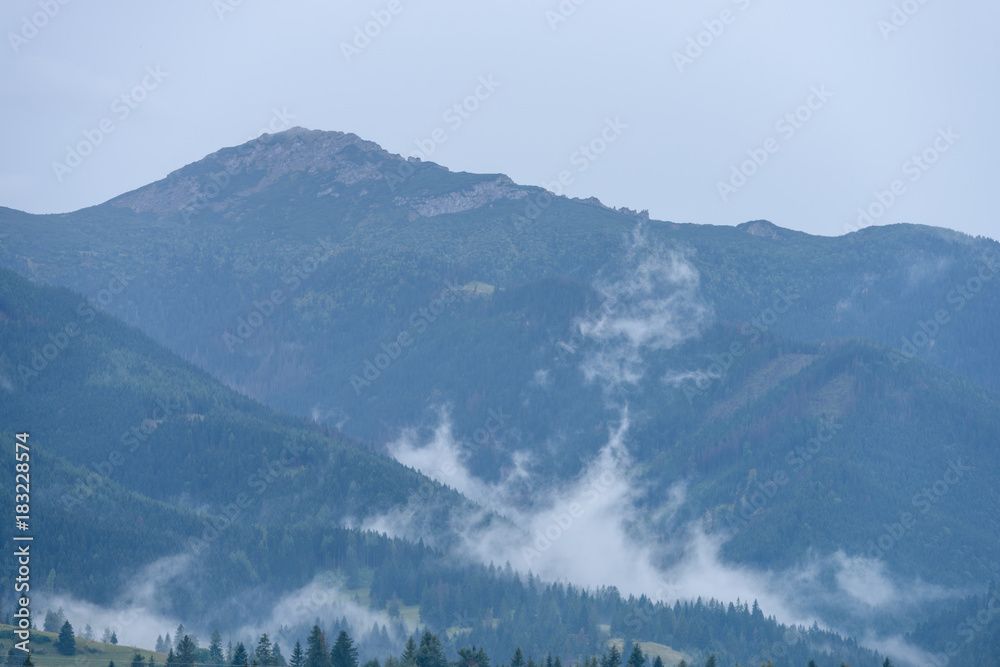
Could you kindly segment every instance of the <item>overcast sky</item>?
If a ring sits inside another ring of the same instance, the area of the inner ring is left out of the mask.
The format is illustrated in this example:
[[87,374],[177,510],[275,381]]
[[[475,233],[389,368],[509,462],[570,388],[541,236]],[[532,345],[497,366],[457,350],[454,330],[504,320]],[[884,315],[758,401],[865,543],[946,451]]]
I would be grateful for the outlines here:
[[859,207],[870,210],[862,225],[907,222],[937,225],[998,238],[995,198],[1000,127],[997,120],[1000,67],[1000,4],[983,0],[840,0],[713,0],[698,3],[592,0],[373,0],[355,1],[175,0],[168,2],[53,0],[3,0],[0,88],[5,154],[0,166],[0,204],[37,213],[69,211],[96,204],[155,180],[224,146],[238,145],[266,130],[293,126],[353,132],[397,154],[422,155],[455,171],[505,173],[519,183],[559,187],[570,196],[596,196],[609,205],[649,210],[654,219],[731,225],[759,218],[815,234],[838,235],[858,225]]

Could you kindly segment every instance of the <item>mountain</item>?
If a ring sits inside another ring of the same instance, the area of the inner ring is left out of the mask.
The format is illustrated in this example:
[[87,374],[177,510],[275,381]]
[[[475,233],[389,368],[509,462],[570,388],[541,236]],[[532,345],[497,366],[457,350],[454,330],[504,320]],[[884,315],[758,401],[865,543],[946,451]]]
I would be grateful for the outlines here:
[[[5,273],[10,305],[0,382],[10,396],[4,419],[31,419],[56,455],[74,466],[108,462],[119,442],[140,454],[115,479],[123,488],[182,511],[217,514],[256,478],[274,500],[251,510],[253,525],[275,530],[287,520],[309,535],[323,524],[373,527],[466,559],[477,540],[515,561],[569,492],[610,457],[623,464],[613,472],[622,492],[600,500],[625,520],[621,544],[648,556],[648,566],[669,572],[703,536],[728,566],[812,577],[806,611],[861,635],[871,626],[900,635],[922,619],[927,604],[986,586],[998,563],[997,516],[1000,362],[990,336],[1000,323],[998,243],[918,224],[875,227],[837,238],[815,237],[756,220],[734,227],[672,223],[514,183],[505,176],[454,173],[434,163],[403,159],[351,134],[294,129],[221,150],[145,187],[79,212],[40,216],[0,208],[0,264],[32,279],[81,291],[38,294]],[[547,579],[568,576],[552,551],[532,566]],[[280,467],[273,485],[265,471],[290,445],[304,458]],[[909,586],[918,605],[886,615],[885,606]],[[389,452],[451,490],[376,455]],[[133,325],[193,367],[100,313]],[[58,316],[32,311],[49,299],[61,303]],[[64,396],[70,384],[89,391]]]
[[[698,602],[674,606],[621,596],[613,589],[593,593],[521,578],[511,570],[460,563],[423,545],[343,526],[414,497],[457,509],[468,501],[327,428],[272,411],[232,391],[130,327],[94,309],[88,301],[66,289],[38,285],[0,269],[0,371],[4,378],[0,423],[28,431],[33,481],[31,535],[37,599],[66,602],[79,629],[96,613],[128,625],[141,618],[144,626],[180,617],[189,627],[222,628],[228,635],[281,616],[275,635],[288,647],[322,613],[355,633],[367,654],[398,650],[407,631],[388,609],[405,606],[422,625],[444,633],[450,651],[472,640],[496,655],[510,653],[520,644],[537,654],[555,648],[567,656],[600,650],[613,631],[675,647],[691,656],[710,651],[734,658],[764,649],[778,637],[795,636],[793,655],[820,657],[827,664],[848,656],[862,665],[877,665],[878,656],[829,632],[788,627],[749,609]],[[14,451],[6,448],[0,490],[13,494]],[[259,462],[282,445],[294,453],[294,459],[272,456],[278,467]],[[10,585],[15,575],[10,559],[3,560],[3,579]],[[46,363],[42,368],[31,365],[35,349]],[[549,617],[543,626],[533,622],[542,609]],[[6,617],[13,605],[5,597],[1,613]],[[37,633],[32,642],[45,643],[48,636]],[[348,591],[365,596],[363,607]],[[751,631],[754,641],[736,639]],[[0,436],[13,443],[13,431]]]

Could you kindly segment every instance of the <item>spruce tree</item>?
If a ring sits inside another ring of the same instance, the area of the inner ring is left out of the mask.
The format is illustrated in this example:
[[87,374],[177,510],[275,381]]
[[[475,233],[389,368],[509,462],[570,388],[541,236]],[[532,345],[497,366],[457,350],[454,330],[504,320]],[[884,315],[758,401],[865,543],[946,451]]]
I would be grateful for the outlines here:
[[[462,648],[458,650],[459,658],[459,664],[463,667],[490,667],[489,658],[482,647],[477,648],[474,644],[471,649],[467,648]],[[547,664],[552,662],[550,656]]]
[[287,667],[287,663],[282,653],[278,642],[275,642],[273,646],[273,663],[278,667]]
[[221,665],[225,662],[225,658],[223,654],[221,643],[221,636],[218,630],[216,628],[211,634],[209,650],[209,663],[216,665]]
[[621,667],[622,663],[622,659],[621,654],[616,645],[612,644],[608,652],[602,658],[601,663],[601,667]]
[[331,661],[332,667],[358,667],[358,652],[354,645],[352,640],[346,631],[341,630],[331,651]]
[[261,667],[270,667],[275,664],[273,651],[269,636],[264,632],[260,637],[255,652],[255,662]]
[[422,637],[419,648],[417,652],[416,663],[417,667],[447,667],[447,660],[440,642],[439,638],[428,631],[426,631]]
[[511,660],[510,667],[525,667],[525,661],[520,647],[517,647],[513,656]]
[[313,626],[313,628],[307,640],[306,658],[305,667],[331,667],[330,656],[328,652],[324,635],[318,624]]
[[231,667],[241,667],[248,662],[249,658],[248,654],[242,642],[239,642],[233,652],[233,656],[231,662]]
[[56,643],[57,650],[63,655],[70,656],[76,654],[76,647],[73,629],[69,621],[65,621],[60,629],[58,639]]
[[62,614],[61,608],[58,613],[50,609],[46,613],[43,623],[43,631],[54,633],[58,633],[65,620]]
[[653,663],[653,667],[664,667],[664,664],[661,657],[657,655]]
[[177,663],[177,667],[197,667],[198,652],[195,643],[186,633],[178,643],[178,649],[176,655]]
[[416,663],[417,651],[417,647],[412,635],[408,639],[403,653],[401,654],[400,661],[404,667],[407,667]]
[[296,640],[296,643],[290,658],[289,667],[303,667],[305,662],[305,657],[300,641]]
[[645,657],[639,645],[637,644],[633,644],[628,662],[628,667],[645,667]]
[[145,667],[145,659],[143,655],[139,652],[135,652],[131,662],[130,667]]
[[711,654],[707,661],[706,662],[705,667],[716,667],[716,658],[714,654]]

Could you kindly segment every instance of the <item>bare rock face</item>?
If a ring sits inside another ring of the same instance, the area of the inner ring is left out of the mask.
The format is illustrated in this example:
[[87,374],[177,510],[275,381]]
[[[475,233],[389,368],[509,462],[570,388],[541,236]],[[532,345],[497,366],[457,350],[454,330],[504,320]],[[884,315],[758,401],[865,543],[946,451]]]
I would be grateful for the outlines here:
[[770,222],[765,220],[759,220],[740,224],[737,228],[742,230],[751,235],[761,237],[779,240],[783,238],[782,229]]
[[163,215],[206,207],[218,212],[227,209],[234,203],[260,191],[292,172],[325,173],[328,186],[334,184],[353,185],[362,181],[382,178],[381,165],[392,156],[376,144],[347,133],[315,131],[293,128],[275,135],[267,134],[240,146],[220,150],[197,162],[175,171],[162,180],[114,199],[111,204],[140,212],[151,212]]
[[[376,144],[349,133],[316,131],[296,127],[274,135],[267,134],[237,147],[223,149],[172,173],[162,180],[114,199],[109,203],[140,213],[150,212],[164,216],[180,213],[187,219],[198,211],[207,210],[226,216],[239,216],[245,200],[292,173],[318,174],[316,197],[337,197],[347,188],[370,181],[382,181],[387,173],[395,173],[402,158],[386,151]],[[527,191],[503,175],[486,178],[460,191],[425,196],[395,197],[395,204],[409,208],[424,217],[468,211],[501,199],[519,199],[528,195]],[[364,187],[358,195],[367,194],[372,188]],[[443,168],[427,162],[426,167]]]
[[492,180],[480,182],[467,189],[460,192],[453,192],[424,199],[397,199],[398,204],[410,207],[424,217],[430,217],[450,213],[457,213],[481,207],[500,199],[519,199],[527,196],[527,191],[517,186],[506,176],[499,176]]

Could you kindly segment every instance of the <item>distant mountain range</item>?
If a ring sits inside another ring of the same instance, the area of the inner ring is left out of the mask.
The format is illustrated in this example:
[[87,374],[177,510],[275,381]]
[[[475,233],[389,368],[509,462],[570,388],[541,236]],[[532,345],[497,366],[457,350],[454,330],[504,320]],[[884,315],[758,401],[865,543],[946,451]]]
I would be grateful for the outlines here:
[[[455,521],[471,512],[488,527],[502,518],[475,514],[477,503],[513,521],[548,509],[538,488],[562,488],[586,477],[620,431],[633,517],[625,533],[667,571],[694,530],[721,544],[720,558],[732,566],[791,572],[818,567],[817,579],[855,601],[816,600],[810,611],[863,635],[856,604],[876,616],[887,602],[872,587],[856,589],[858,569],[903,588],[915,581],[939,590],[983,591],[999,565],[1000,363],[994,337],[1000,323],[1000,244],[918,224],[875,227],[837,238],[815,237],[758,220],[731,227],[671,223],[513,183],[507,176],[454,173],[434,163],[403,159],[351,134],[294,129],[221,150],[135,191],[72,214],[36,215],[0,208],[0,265],[31,279],[77,291],[43,292],[4,273],[3,424],[29,420],[65,470],[60,499],[86,480],[84,471],[125,448],[130,459],[113,487],[162,513],[178,539],[238,496],[254,473],[268,491],[268,504],[248,509],[255,524],[312,534],[323,526],[389,526],[407,540],[429,539],[448,552],[471,535]],[[88,564],[79,553],[70,557],[74,591],[96,595],[114,576],[80,589]],[[99,311],[116,316],[207,373],[199,372]],[[383,457],[387,452],[466,495],[467,499]],[[254,572],[275,541],[266,538],[258,551],[245,553]],[[290,452],[274,476],[295,481],[271,487],[266,467]],[[455,456],[461,474],[432,461],[434,453]],[[902,633],[913,618],[907,611],[884,629]],[[310,565],[291,585],[302,585],[321,567]],[[435,501],[412,502],[422,487]]]

